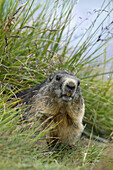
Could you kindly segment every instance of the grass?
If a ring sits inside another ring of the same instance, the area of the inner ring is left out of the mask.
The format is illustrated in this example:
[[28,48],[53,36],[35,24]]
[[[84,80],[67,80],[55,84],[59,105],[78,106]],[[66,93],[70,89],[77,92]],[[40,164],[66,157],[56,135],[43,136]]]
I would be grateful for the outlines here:
[[[87,30],[75,41],[76,29],[80,28],[75,24],[73,28],[71,26],[72,15],[76,2],[66,0],[61,2],[59,1],[49,1],[37,3],[33,0],[21,5],[19,1],[9,0],[1,0],[0,3],[0,160],[0,169],[71,169],[82,169],[102,167],[102,165],[106,166],[112,169],[112,163],[113,157],[110,151],[112,148],[112,143],[113,121],[113,83],[112,79],[113,67],[113,56],[107,58],[107,47],[112,41],[112,20],[106,25],[106,21],[113,10],[108,11],[96,29],[94,26],[101,16],[107,9],[111,2],[104,1],[99,12],[93,15],[95,16],[93,21]],[[36,86],[52,72],[58,70],[65,70],[75,73],[81,80],[81,86],[82,92],[85,102],[86,108],[84,120],[85,129],[82,137],[76,144],[76,149],[69,150],[62,146],[59,151],[43,150],[38,150],[39,146],[36,142],[47,132],[42,132],[37,136],[34,137],[35,132],[39,127],[38,122],[33,124],[30,129],[26,128],[29,124],[29,122],[25,124],[18,123],[22,114],[22,109],[20,106],[17,110],[11,107],[12,104],[16,104],[17,101],[8,99],[18,91]],[[75,44],[72,47],[71,44]],[[110,66],[108,70],[106,68]]]

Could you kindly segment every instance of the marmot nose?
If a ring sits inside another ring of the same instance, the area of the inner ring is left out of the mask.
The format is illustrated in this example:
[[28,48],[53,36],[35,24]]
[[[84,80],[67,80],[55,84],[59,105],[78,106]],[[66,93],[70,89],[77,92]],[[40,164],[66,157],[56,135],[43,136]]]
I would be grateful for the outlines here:
[[74,82],[68,82],[66,85],[66,90],[70,91],[74,91],[75,90],[75,86]]

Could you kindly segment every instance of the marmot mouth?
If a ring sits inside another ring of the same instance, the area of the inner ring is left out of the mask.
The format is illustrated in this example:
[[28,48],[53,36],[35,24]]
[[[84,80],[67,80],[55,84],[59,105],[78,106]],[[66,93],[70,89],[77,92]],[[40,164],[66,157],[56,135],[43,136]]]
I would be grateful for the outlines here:
[[62,100],[67,102],[72,101],[73,98],[72,95],[62,94],[61,99],[62,97]]

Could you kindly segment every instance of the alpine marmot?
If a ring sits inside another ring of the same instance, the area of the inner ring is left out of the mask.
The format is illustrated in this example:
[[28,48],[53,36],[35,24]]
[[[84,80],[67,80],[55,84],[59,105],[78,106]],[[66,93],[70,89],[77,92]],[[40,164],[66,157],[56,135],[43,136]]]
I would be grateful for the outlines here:
[[65,145],[71,146],[75,145],[75,142],[80,135],[83,130],[83,126],[82,122],[84,114],[84,102],[80,89],[80,81],[74,74],[64,71],[56,71],[58,72],[53,72],[49,77],[40,84],[34,88],[32,89],[23,91],[17,94],[18,95],[16,96],[21,98],[21,103],[30,107],[26,111],[28,116],[31,115],[38,118],[39,125],[42,124],[41,129],[40,127],[39,131],[43,131],[46,127],[50,127],[47,129],[49,129],[45,136],[45,139],[47,143],[52,143],[50,142],[56,143],[57,140],[60,143],[67,144]]

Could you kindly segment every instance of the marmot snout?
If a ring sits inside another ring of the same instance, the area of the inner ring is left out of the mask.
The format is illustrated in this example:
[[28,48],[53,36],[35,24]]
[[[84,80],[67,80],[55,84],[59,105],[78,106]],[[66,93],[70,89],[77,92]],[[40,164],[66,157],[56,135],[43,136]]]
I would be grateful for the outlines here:
[[75,79],[70,77],[71,78],[66,77],[68,78],[65,78],[62,84],[61,94],[62,100],[68,102],[72,102],[72,100],[74,100],[76,96],[76,92],[78,85],[79,80]]

